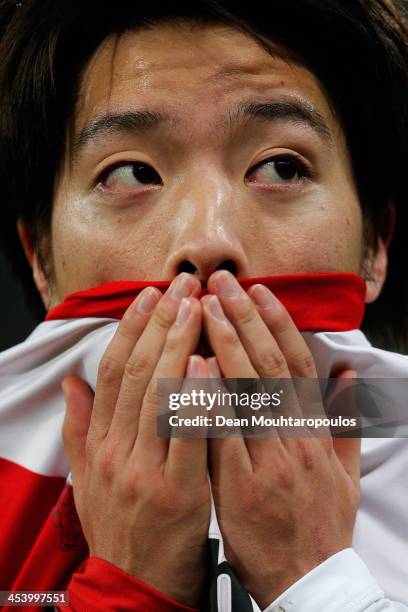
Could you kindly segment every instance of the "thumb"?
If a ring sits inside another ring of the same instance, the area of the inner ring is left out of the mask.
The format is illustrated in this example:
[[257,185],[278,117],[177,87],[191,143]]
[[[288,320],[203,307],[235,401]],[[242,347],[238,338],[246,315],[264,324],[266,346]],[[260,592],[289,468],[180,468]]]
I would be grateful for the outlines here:
[[72,376],[68,376],[63,380],[61,384],[66,404],[66,411],[62,431],[62,438],[72,473],[73,480],[76,485],[84,471],[86,458],[85,455],[85,445],[92,412],[93,400],[93,392],[87,383],[78,377]]
[[[358,428],[349,434],[355,437],[333,437],[333,444],[334,450],[344,469],[357,486],[359,486],[360,478],[360,457],[361,439]],[[353,379],[357,378],[357,373],[353,370],[343,370],[336,378],[342,381],[343,390],[348,379],[350,386],[346,394],[348,401],[354,405],[347,405],[347,415],[355,415],[358,422],[358,415],[356,406],[354,400],[353,386],[354,384]]]

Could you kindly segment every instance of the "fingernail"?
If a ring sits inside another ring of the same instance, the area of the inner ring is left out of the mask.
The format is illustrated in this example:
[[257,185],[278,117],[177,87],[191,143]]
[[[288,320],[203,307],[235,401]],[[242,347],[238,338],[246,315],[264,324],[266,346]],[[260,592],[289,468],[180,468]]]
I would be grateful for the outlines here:
[[226,317],[225,316],[221,305],[218,298],[214,295],[210,295],[206,301],[205,302],[205,303],[209,310],[212,315],[217,319],[222,321],[226,321]]
[[182,273],[173,281],[170,287],[170,295],[174,298],[180,300],[191,295],[193,288],[193,282],[189,275],[185,273]]
[[152,312],[156,305],[159,297],[156,290],[151,287],[147,287],[142,291],[136,299],[135,305],[137,310],[140,314],[148,314]]
[[177,314],[176,320],[175,323],[180,326],[184,324],[188,319],[191,313],[191,305],[188,299],[184,297],[181,301]]
[[265,286],[258,284],[259,285],[254,285],[250,292],[250,296],[256,304],[258,306],[261,308],[270,308],[277,305],[278,303],[276,299],[273,295]]
[[235,297],[239,295],[242,290],[240,286],[236,280],[233,275],[226,271],[222,271],[216,275],[215,280],[215,285],[217,289],[222,297]]
[[186,376],[189,378],[195,378],[199,377],[201,366],[201,361],[199,357],[193,355],[189,357],[187,367]]

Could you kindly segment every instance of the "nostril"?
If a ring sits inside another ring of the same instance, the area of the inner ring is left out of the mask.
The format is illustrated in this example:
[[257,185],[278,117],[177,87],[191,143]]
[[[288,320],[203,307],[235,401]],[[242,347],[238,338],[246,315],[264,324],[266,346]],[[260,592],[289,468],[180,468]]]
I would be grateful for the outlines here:
[[237,268],[235,263],[231,260],[225,260],[225,261],[218,265],[215,269],[216,270],[221,270],[221,269],[229,271],[231,273],[236,276],[237,274]]
[[184,272],[190,273],[198,275],[198,271],[195,265],[190,262],[191,261],[184,260],[178,267],[177,274]]

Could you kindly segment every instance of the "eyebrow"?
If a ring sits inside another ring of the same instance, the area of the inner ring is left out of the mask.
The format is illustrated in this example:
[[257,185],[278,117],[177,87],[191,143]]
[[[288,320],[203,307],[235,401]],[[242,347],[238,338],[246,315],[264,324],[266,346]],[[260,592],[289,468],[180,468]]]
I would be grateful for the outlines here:
[[237,122],[244,119],[249,119],[264,120],[270,122],[281,120],[285,120],[311,128],[321,137],[326,141],[332,141],[332,133],[327,123],[321,114],[312,104],[305,100],[301,99],[295,99],[291,100],[283,100],[267,102],[245,102],[240,104],[233,112],[229,114],[228,123],[232,125]]
[[[285,120],[311,128],[326,141],[330,142],[332,138],[331,130],[319,111],[307,101],[300,99],[295,100],[263,101],[252,101],[240,103],[236,108],[228,112],[226,116],[221,120],[222,125],[230,127],[237,123],[248,119],[272,122],[280,120]],[[74,141],[72,150],[74,159],[78,156],[81,150],[89,143],[116,133],[142,132],[151,131],[165,125],[177,125],[180,121],[179,117],[147,109],[140,110],[131,110],[119,113],[108,113],[95,118],[83,127]]]
[[175,118],[167,114],[146,109],[141,110],[131,110],[120,113],[108,113],[101,116],[97,117],[83,127],[74,141],[73,148],[73,157],[77,157],[81,149],[85,147],[88,143],[113,134],[123,132],[142,132],[154,129],[166,124],[175,123]]

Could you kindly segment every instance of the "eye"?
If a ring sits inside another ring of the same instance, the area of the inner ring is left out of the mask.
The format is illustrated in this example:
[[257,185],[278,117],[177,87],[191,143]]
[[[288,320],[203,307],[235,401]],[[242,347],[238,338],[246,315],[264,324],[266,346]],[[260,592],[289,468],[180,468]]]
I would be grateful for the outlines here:
[[298,183],[303,178],[309,175],[306,166],[299,159],[288,156],[265,160],[252,168],[249,174],[249,182],[267,184],[283,184]]
[[109,168],[103,172],[99,179],[98,184],[110,190],[114,191],[131,190],[142,186],[151,185],[162,185],[162,179],[152,166],[142,162],[134,162],[132,163],[123,163]]

